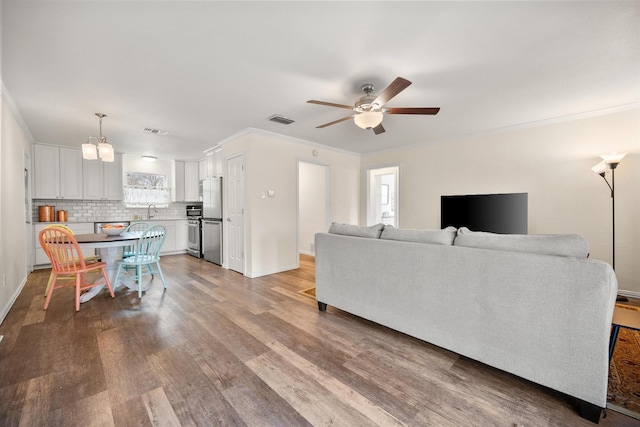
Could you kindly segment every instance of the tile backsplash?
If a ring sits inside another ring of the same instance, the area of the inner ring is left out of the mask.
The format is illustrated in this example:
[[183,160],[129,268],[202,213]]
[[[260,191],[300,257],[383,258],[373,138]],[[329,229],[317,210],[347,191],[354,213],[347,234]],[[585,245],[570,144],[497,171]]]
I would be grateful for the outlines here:
[[[123,201],[97,201],[75,200],[65,200],[55,199],[51,200],[33,199],[33,222],[39,222],[39,207],[45,205],[54,206],[56,211],[65,210],[68,212],[68,222],[90,222],[136,220],[136,219],[143,220],[147,219],[147,208],[126,208]],[[186,206],[195,204],[192,202],[177,202],[169,204],[168,208],[157,208],[157,212],[152,212],[154,220],[173,219],[181,219],[186,218]]]

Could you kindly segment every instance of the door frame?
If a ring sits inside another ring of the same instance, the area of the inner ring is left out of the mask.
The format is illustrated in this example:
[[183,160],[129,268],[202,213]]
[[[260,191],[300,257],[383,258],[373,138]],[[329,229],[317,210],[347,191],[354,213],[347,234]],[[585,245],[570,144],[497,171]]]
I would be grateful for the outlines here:
[[373,171],[396,168],[395,172],[380,173],[380,175],[391,173],[395,173],[396,177],[395,182],[395,204],[394,202],[395,227],[399,229],[401,214],[400,216],[401,196],[400,192],[401,174],[402,170],[401,163],[391,163],[372,166],[365,169],[364,174],[365,174],[364,181],[366,183],[365,194],[365,225],[375,225],[369,223],[370,217],[370,206],[372,202],[371,197],[372,186],[371,177]]
[[23,151],[23,162],[25,193],[25,217],[26,255],[25,253],[26,261],[26,268],[28,273],[33,272],[34,258],[33,222],[32,199],[32,176],[31,172],[32,168],[31,163],[31,156],[27,151]]

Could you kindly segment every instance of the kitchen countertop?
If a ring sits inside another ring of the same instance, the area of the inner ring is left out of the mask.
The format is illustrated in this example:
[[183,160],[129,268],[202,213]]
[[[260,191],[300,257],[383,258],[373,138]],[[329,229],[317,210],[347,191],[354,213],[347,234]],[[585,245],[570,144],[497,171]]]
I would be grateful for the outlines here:
[[34,221],[33,224],[59,224],[80,223],[113,222],[145,222],[164,221],[168,221],[187,220],[189,217],[182,217],[178,218],[153,218],[150,220],[140,219],[136,220],[132,219],[121,219],[115,220],[109,219],[78,221],[54,221],[48,222]]

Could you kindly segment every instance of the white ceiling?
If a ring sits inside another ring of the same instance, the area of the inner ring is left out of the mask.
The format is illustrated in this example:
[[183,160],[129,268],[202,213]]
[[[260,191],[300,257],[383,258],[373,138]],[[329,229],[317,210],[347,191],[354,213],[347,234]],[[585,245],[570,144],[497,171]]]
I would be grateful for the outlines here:
[[[588,113],[626,108],[640,104],[640,1],[497,2],[337,2],[108,1],[4,0],[2,8],[2,80],[36,142],[80,147],[87,137],[98,133],[97,111],[108,115],[102,129],[118,152],[181,159],[199,159],[203,151],[247,128],[257,128],[358,153],[369,153],[403,146],[446,141],[461,136]],[[399,75],[414,83],[386,105],[392,107],[442,107],[438,116],[386,115],[383,123],[387,132],[377,136],[347,121],[321,130],[315,126],[349,115],[348,110],[305,103],[309,98],[351,105],[361,94],[362,83],[374,83],[377,93]],[[265,120],[278,113],[296,121],[289,126]],[[168,130],[168,136],[143,134],[143,126]]]

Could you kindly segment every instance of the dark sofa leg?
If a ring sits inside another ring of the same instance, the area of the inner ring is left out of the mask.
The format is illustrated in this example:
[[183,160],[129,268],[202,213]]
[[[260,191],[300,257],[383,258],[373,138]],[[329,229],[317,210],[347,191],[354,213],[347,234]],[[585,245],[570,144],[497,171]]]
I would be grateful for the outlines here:
[[580,400],[579,405],[579,413],[581,417],[590,421],[597,424],[599,423],[600,418],[603,408],[593,404]]
[[318,301],[318,307],[319,311],[323,312],[326,311],[327,307],[327,304]]

